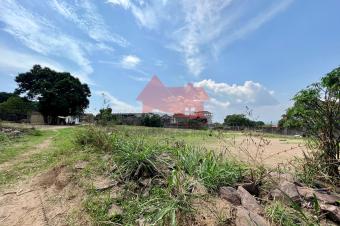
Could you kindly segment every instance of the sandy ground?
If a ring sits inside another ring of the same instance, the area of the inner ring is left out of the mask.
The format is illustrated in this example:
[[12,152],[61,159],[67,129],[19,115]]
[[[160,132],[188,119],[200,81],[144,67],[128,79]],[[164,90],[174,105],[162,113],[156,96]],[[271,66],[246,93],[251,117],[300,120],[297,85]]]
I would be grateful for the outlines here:
[[71,182],[72,176],[72,172],[65,167],[61,167],[55,168],[32,178],[31,180],[20,183],[6,191],[0,192],[0,226],[25,226],[62,225],[67,225],[68,216],[72,213],[72,209],[80,206],[83,197],[81,189],[75,184]]
[[227,156],[231,156],[246,162],[249,164],[259,164],[263,163],[266,167],[275,167],[282,164],[286,164],[290,161],[296,158],[303,157],[303,152],[309,152],[302,140],[297,140],[274,138],[247,137],[245,136],[237,136],[237,137],[228,139],[224,139],[216,143],[210,143],[208,142],[202,146],[204,146],[208,149],[211,149],[222,153]]

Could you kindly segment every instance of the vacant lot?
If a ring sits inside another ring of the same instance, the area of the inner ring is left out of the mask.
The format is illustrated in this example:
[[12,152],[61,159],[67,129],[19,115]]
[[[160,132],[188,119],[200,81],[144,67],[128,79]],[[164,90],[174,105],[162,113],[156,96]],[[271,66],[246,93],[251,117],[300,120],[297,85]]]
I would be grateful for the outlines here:
[[276,167],[278,164],[287,163],[297,157],[302,157],[304,151],[308,151],[304,142],[301,138],[289,136],[244,132],[226,132],[203,130],[175,129],[161,128],[136,127],[132,126],[115,126],[116,129],[138,137],[143,137],[144,139],[159,142],[176,142],[180,145],[185,144],[193,146],[202,147],[216,152],[221,153],[227,157],[235,158],[249,163],[263,163],[269,167]]
[[[113,186],[108,178],[112,178],[116,169],[115,161],[127,162],[126,170],[136,170],[133,158],[145,158],[144,154],[134,156],[134,148],[142,147],[146,155],[150,154],[147,147],[153,147],[152,144],[160,144],[155,147],[173,147],[180,150],[187,144],[201,149],[205,152],[212,150],[216,153],[222,153],[224,158],[234,158],[251,162],[263,162],[271,167],[301,155],[303,148],[303,143],[301,139],[257,134],[247,134],[227,132],[168,129],[122,126],[114,126],[100,133],[93,133],[92,137],[80,138],[82,131],[81,127],[58,128],[54,127],[42,129],[38,132],[28,133],[20,137],[2,140],[0,150],[0,225],[88,225],[92,224],[101,225],[110,225],[114,222],[135,222],[138,211],[147,211],[138,206],[149,200],[142,197],[147,193],[164,201],[160,204],[154,203],[149,205],[164,205],[165,209],[172,206],[170,211],[183,211],[178,203],[172,203],[173,197],[162,190],[143,190],[143,195],[136,199],[122,199],[120,191],[105,189]],[[217,187],[236,182],[240,178],[238,166],[234,169],[233,162],[224,166],[236,171],[230,175],[216,172],[203,177],[209,190],[214,191]],[[108,216],[108,212],[112,211],[113,201],[123,207],[124,213],[122,220]],[[122,159],[116,160],[106,145],[111,143],[110,138],[114,144],[122,148]],[[206,217],[207,212],[202,210],[205,214],[198,225],[216,225],[216,221]],[[226,222],[230,220],[229,212],[214,212],[213,216],[221,214],[225,217],[219,220]],[[226,204],[220,200],[215,200],[211,208]],[[129,182],[125,191],[133,191],[135,184]],[[75,140],[78,135],[78,140],[86,140],[83,146],[76,145]],[[148,188],[147,181],[137,181],[142,184]],[[86,142],[94,143],[96,147],[88,146]],[[131,151],[132,156],[125,154],[124,150]],[[127,141],[116,138],[116,133]],[[150,214],[150,219],[156,216]],[[207,223],[203,218],[212,222]],[[183,159],[189,163],[193,161]],[[107,139],[105,134],[110,134]],[[170,213],[164,212],[164,216]],[[132,143],[128,141],[131,137]]]

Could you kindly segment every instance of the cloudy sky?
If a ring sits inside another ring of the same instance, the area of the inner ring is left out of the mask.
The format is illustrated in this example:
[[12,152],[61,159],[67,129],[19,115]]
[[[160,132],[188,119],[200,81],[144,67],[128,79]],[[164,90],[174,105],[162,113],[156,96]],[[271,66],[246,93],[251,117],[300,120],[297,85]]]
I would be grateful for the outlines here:
[[189,82],[205,88],[211,98],[206,104],[206,108],[214,113],[214,121],[221,121],[226,114],[247,112],[246,106],[252,110],[253,117],[268,122],[276,122],[285,109],[289,106],[291,97],[300,89],[317,80],[332,69],[340,65],[340,0],[257,0],[111,0],[32,0],[28,1],[0,0],[0,91],[13,91],[15,87],[14,77],[19,73],[29,70],[33,64],[39,64],[61,71],[68,71],[90,85],[92,91],[91,104],[87,112],[96,112],[105,104],[110,104],[115,112],[141,111],[141,104],[135,99],[151,77],[156,74],[166,86],[181,86]]

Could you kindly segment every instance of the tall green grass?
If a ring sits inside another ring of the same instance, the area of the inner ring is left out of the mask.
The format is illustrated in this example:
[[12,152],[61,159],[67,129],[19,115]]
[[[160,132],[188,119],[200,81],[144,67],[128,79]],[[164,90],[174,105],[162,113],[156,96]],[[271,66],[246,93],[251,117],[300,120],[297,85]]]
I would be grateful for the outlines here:
[[208,151],[205,149],[201,149],[188,146],[184,146],[186,147],[177,150],[178,161],[180,166],[184,171],[190,175],[195,177],[202,181],[205,186],[211,191],[216,191],[219,187],[224,186],[230,186],[241,180],[245,174],[246,168],[245,166],[235,160],[225,159],[221,154],[217,154],[212,151]]
[[[192,212],[191,201],[196,195],[191,193],[192,180],[195,180],[203,184],[209,191],[213,193],[217,191],[219,187],[234,184],[242,179],[247,169],[237,161],[225,159],[222,155],[215,154],[214,152],[188,146],[184,144],[179,146],[175,144],[176,139],[165,142],[158,142],[153,139],[149,139],[144,130],[128,131],[126,129],[109,131],[101,128],[90,127],[81,129],[76,137],[75,143],[82,148],[90,147],[91,149],[99,152],[103,150],[107,153],[112,155],[112,161],[117,165],[117,169],[113,172],[113,177],[122,182],[126,193],[122,199],[116,200],[124,210],[122,217],[117,223],[121,223],[124,225],[135,225],[136,221],[140,218],[153,225],[180,225],[184,223],[184,219]],[[93,204],[87,207],[91,215],[98,210],[99,220],[108,219],[102,213],[102,209]],[[140,181],[148,179],[152,182],[146,187],[140,187]],[[153,129],[148,129],[149,135],[155,132]],[[91,199],[86,203],[91,204]]]

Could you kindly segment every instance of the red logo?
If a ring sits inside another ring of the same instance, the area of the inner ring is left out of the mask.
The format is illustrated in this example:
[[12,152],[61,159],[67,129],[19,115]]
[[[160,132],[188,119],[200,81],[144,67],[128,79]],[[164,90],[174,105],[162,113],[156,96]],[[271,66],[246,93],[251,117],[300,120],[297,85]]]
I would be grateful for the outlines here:
[[194,87],[193,84],[189,83],[185,86],[181,87],[168,87],[164,86],[157,76],[153,76],[149,83],[145,87],[142,91],[137,98],[137,100],[141,101],[143,106],[142,113],[157,112],[161,112],[171,114],[175,114],[194,115],[200,112],[204,111],[204,102],[208,100],[209,98],[203,87]]

